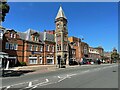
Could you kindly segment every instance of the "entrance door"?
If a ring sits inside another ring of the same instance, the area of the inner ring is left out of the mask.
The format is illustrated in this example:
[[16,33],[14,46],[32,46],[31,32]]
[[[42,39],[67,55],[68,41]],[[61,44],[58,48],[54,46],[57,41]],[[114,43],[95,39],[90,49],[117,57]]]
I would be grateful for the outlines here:
[[64,55],[64,61],[66,66],[67,54]]
[[60,64],[60,62],[61,56],[57,56],[58,64]]

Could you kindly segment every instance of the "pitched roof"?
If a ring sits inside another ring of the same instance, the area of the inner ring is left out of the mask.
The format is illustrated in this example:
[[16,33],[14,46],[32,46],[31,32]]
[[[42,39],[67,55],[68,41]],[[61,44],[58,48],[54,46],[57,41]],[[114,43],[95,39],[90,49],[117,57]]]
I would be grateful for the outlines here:
[[17,33],[20,37],[21,39],[25,40],[26,38],[26,33],[21,32],[17,32]]
[[60,6],[59,10],[55,19],[62,17],[66,19],[67,19],[64,13],[64,11],[63,11],[61,6]]
[[54,35],[52,34],[50,34],[46,32],[40,32],[40,38],[42,42],[46,41],[55,42]]
[[31,37],[32,34],[36,33],[36,31],[31,29],[26,30],[28,31],[22,32],[16,32],[19,34],[20,38],[23,38],[21,39],[31,41],[32,40]]

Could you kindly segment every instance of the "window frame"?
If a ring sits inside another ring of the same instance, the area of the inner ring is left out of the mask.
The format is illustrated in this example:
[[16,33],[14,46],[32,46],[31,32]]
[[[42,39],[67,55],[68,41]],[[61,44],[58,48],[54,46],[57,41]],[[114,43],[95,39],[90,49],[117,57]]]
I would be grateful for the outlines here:
[[14,44],[14,50],[17,50],[18,48],[18,44]]
[[[9,42],[6,42],[5,47],[5,49],[9,49],[10,47]],[[8,46],[8,47],[7,48],[7,46]]]

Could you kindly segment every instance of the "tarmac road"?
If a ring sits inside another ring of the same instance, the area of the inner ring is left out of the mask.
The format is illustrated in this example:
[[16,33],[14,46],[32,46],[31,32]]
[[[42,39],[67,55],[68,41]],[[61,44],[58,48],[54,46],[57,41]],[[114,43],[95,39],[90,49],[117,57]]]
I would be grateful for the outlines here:
[[55,71],[43,73],[39,73],[33,74],[25,75],[18,77],[14,77],[6,78],[2,79],[2,84],[3,88],[7,88],[9,90],[9,88],[18,88],[22,90],[26,89],[27,88],[31,89],[38,88],[118,88],[118,65],[116,64],[111,64],[107,65],[98,65],[80,66],[72,68],[68,68],[62,69]]

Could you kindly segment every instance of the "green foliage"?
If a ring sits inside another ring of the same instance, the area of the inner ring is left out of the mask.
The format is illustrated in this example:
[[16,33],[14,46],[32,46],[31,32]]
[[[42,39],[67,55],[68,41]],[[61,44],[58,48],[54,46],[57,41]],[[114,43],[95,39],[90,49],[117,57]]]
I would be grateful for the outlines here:
[[111,59],[114,60],[118,60],[119,58],[119,54],[115,52],[114,51],[111,55]]
[[26,62],[20,62],[21,67],[22,66],[26,66]]
[[1,11],[2,13],[0,17],[0,21],[3,21],[4,22],[6,14],[7,13],[9,13],[10,8],[8,4],[6,3],[8,2],[1,2],[0,5],[0,11],[1,9],[0,13]]

